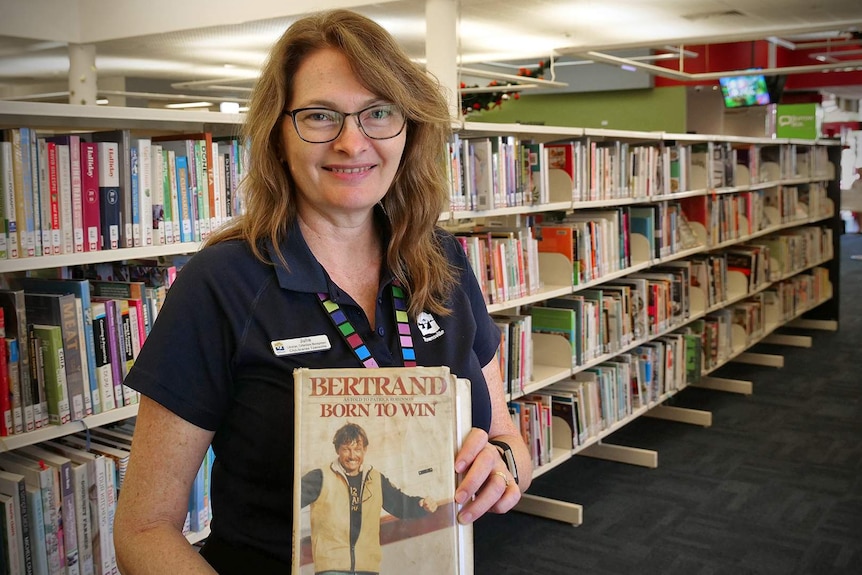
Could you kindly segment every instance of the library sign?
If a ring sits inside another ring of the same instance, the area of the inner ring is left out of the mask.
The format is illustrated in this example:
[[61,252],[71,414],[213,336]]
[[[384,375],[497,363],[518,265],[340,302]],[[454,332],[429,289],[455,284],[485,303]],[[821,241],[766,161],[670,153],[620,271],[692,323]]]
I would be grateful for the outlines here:
[[816,116],[816,103],[805,103],[803,104],[794,104],[778,105],[776,111],[776,137],[786,138],[816,139],[817,135]]

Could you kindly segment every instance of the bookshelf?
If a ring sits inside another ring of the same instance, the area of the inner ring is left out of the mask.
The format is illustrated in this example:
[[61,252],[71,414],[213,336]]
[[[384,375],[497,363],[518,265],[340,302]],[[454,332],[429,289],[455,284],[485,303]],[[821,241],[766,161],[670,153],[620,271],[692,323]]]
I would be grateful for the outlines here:
[[[126,129],[136,136],[148,137],[164,135],[208,132],[216,136],[236,136],[243,116],[203,112],[111,107],[23,102],[0,102],[0,129],[31,128],[38,137],[67,134],[84,134],[96,131]],[[146,246],[48,255],[0,260],[0,287],[9,288],[11,282],[32,272],[42,276],[52,276],[50,270],[79,265],[93,265],[132,260],[150,260],[194,253],[200,248],[200,240]],[[138,404],[132,403],[97,413],[60,425],[47,425],[32,431],[0,437],[0,452],[11,452],[21,448],[83,433],[89,438],[92,430],[113,424],[119,424],[137,415]],[[206,539],[208,528],[187,534],[191,544]]]
[[[713,238],[703,223],[691,222],[697,245],[651,250],[648,242],[630,229],[631,251],[628,261],[592,277],[572,280],[571,262],[557,253],[537,253],[541,288],[509,299],[488,299],[491,313],[524,314],[554,298],[581,293],[681,261],[739,250],[743,246],[816,229],[808,240],[818,244],[814,252],[792,267],[769,262],[777,271],[756,285],[748,286],[742,273],[731,272],[726,295],[710,301],[702,288],[690,286],[691,307],[687,316],[602,354],[573,363],[573,349],[565,336],[532,331],[532,362],[529,379],[511,391],[509,400],[532,396],[606,362],[714,316],[737,309],[757,309],[758,324],[751,334],[738,325],[728,326],[728,344],[714,361],[702,368],[695,381],[686,381],[628,409],[624,416],[611,419],[572,447],[544,447],[551,454],[536,467],[537,476],[552,470],[575,455],[586,455],[650,467],[657,466],[657,453],[606,443],[606,437],[640,416],[663,418],[709,427],[712,413],[664,405],[666,401],[690,385],[719,391],[752,394],[754,382],[719,378],[712,374],[730,361],[781,367],[782,356],[749,351],[757,344],[766,343],[810,347],[811,337],[779,334],[781,326],[802,326],[834,330],[837,326],[838,238],[841,226],[837,219],[838,184],[835,178],[840,160],[840,147],[834,142],[665,133],[561,128],[464,122],[457,134],[464,141],[487,139],[548,144],[565,142],[574,144],[573,171],[567,175],[551,167],[546,200],[537,203],[501,195],[499,203],[485,210],[464,209],[464,198],[456,198],[443,221],[455,231],[493,230],[495,225],[536,228],[543,214],[558,212],[585,214],[601,210],[676,203],[720,209]],[[576,525],[582,523],[582,508],[574,503],[551,500],[526,493],[516,509]],[[811,287],[810,294],[786,309],[757,300],[801,276]],[[669,156],[675,149],[685,160],[686,171],[672,187],[667,181]],[[631,168],[636,161],[656,162],[644,181],[637,181]],[[596,170],[610,171],[611,186],[602,187],[596,179]],[[764,195],[775,201],[753,211],[750,205],[762,203]],[[736,222],[730,229],[725,219]],[[471,155],[463,153],[458,162]]]
[[[557,298],[583,293],[654,269],[809,226],[823,230],[831,250],[823,246],[817,258],[775,276],[755,288],[729,290],[727,297],[711,303],[701,289],[691,289],[689,315],[573,365],[571,344],[559,335],[531,332],[532,354],[529,379],[509,396],[513,401],[539,392],[650,343],[672,336],[683,328],[818,268],[820,287],[816,297],[780,313],[774,308],[763,314],[765,322],[755,336],[731,334],[731,345],[717,362],[702,370],[695,382],[668,387],[591,432],[571,448],[551,447],[549,457],[536,468],[536,475],[549,472],[575,455],[602,457],[652,467],[657,466],[657,453],[609,444],[604,439],[639,416],[666,418],[704,426],[711,425],[711,413],[668,406],[665,402],[690,384],[726,392],[753,393],[753,383],[719,378],[712,373],[729,361],[754,361],[779,366],[781,357],[750,353],[754,344],[773,342],[805,346],[810,340],[778,334],[781,326],[804,325],[835,329],[838,315],[838,247],[839,223],[837,215],[838,182],[822,158],[837,167],[841,150],[835,143],[699,135],[459,122],[456,131],[458,142],[509,137],[513,144],[529,141],[544,146],[572,143],[574,164],[572,175],[562,168],[540,168],[545,188],[536,202],[526,193],[503,194],[492,206],[478,208],[453,195],[452,206],[441,215],[441,226],[468,234],[478,226],[498,225],[532,230],[551,213],[585,214],[627,208],[702,202],[707,208],[721,198],[738,198],[772,189],[817,187],[821,196],[816,212],[784,218],[772,211],[770,224],[714,241],[700,228],[693,231],[698,244],[659,246],[640,234],[627,232],[632,247],[626,259],[585,278],[573,279],[571,263],[557,253],[535,253],[538,281],[532,290],[523,290],[489,302],[489,311],[495,314],[519,314]],[[194,132],[233,135],[242,121],[241,115],[0,101],[0,128],[31,127],[43,134],[127,128],[150,136]],[[706,171],[687,174],[693,180],[670,186],[671,153],[691,154],[709,146],[736,153],[736,158],[764,150],[793,151],[795,170],[768,174],[768,178],[752,176],[752,162],[731,173],[733,179],[716,186]],[[200,244],[186,243],[47,256],[0,261],[0,279],[27,272],[68,266],[194,253]],[[10,450],[125,419],[137,413],[134,405],[63,425],[2,439],[0,449]],[[582,508],[574,503],[550,500],[527,493],[517,509],[577,525],[583,521]],[[634,184],[630,172],[619,165],[633,158],[653,167]],[[607,180],[595,180],[600,166]],[[450,169],[463,170],[463,166],[450,161]],[[193,543],[206,535],[189,536]]]

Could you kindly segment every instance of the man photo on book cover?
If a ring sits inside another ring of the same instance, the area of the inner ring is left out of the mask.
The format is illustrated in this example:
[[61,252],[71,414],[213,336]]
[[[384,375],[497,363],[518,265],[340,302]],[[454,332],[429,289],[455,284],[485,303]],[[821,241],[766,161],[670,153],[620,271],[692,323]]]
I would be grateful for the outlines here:
[[381,472],[364,462],[369,443],[365,429],[354,423],[347,423],[336,431],[333,441],[337,457],[329,466],[315,469],[303,475],[301,489],[301,507],[310,506],[312,554],[315,573],[330,575],[377,575],[380,570],[382,551],[380,536],[381,509],[400,519],[417,518],[436,511],[437,503],[433,498],[407,495],[390,482]]

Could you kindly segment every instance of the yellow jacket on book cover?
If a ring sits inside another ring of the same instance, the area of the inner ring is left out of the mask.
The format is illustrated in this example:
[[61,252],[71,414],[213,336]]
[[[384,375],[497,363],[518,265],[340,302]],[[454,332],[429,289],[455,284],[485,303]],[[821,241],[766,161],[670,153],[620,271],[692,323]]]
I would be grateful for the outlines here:
[[469,382],[454,377],[446,367],[363,369],[299,369],[294,372],[296,398],[293,575],[332,571],[424,575],[446,573],[466,575],[472,574],[472,531],[455,520],[458,509],[453,499],[457,478],[454,468],[456,450],[470,426]]

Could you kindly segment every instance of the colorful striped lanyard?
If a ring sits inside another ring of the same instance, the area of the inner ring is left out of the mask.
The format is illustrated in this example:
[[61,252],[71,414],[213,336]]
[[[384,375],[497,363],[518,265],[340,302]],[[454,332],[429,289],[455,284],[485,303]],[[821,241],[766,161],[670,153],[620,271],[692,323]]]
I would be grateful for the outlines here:
[[[338,304],[331,299],[327,292],[318,292],[318,297],[321,304],[344,339],[362,365],[367,368],[375,368],[379,367],[370,350]],[[398,332],[398,338],[404,367],[413,367],[417,365],[411,332],[408,321],[406,294],[403,288],[398,281],[394,280],[391,286],[393,305]]]

